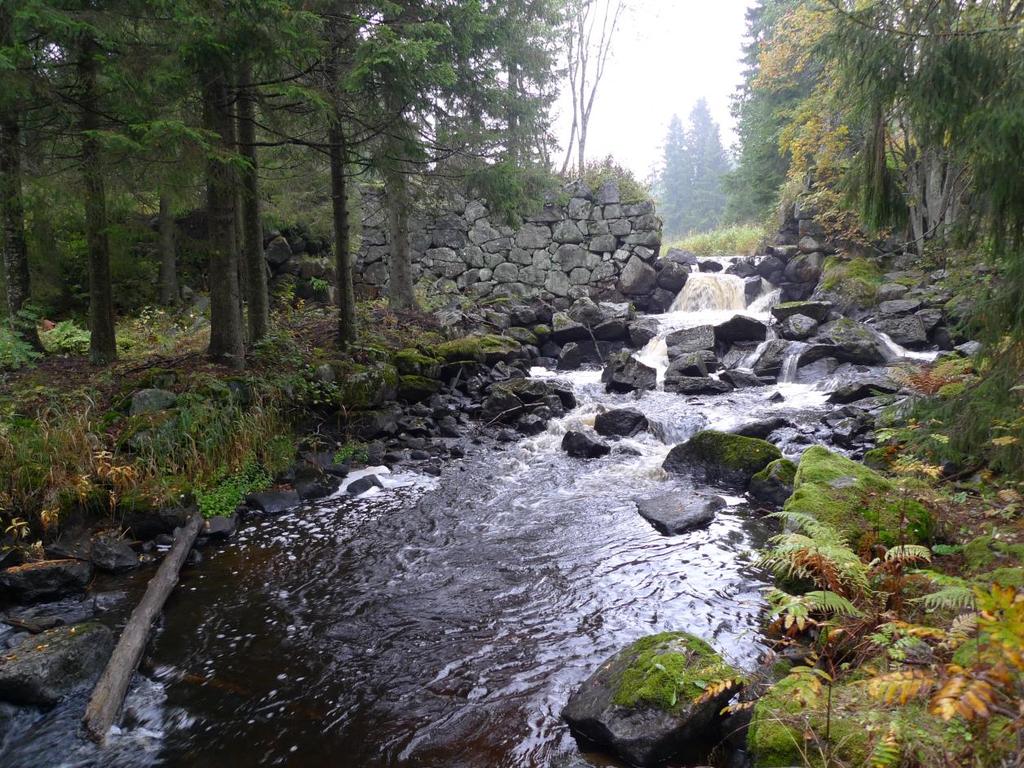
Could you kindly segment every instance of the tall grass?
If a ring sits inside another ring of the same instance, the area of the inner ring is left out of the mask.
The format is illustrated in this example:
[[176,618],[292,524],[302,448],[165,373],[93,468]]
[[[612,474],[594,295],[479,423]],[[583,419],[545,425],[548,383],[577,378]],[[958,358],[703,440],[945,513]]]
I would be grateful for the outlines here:
[[759,247],[767,235],[762,227],[747,224],[723,227],[707,232],[691,234],[668,244],[666,248],[677,248],[704,257],[743,255],[752,255]]

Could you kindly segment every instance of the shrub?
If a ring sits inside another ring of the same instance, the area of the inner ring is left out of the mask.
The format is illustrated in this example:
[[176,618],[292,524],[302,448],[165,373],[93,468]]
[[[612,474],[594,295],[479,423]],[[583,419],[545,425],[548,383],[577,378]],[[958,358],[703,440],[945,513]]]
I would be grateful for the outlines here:
[[695,233],[668,245],[668,248],[676,248],[691,252],[704,257],[743,255],[752,254],[757,250],[764,238],[764,229],[753,225],[735,225],[701,233]]
[[52,353],[79,354],[87,354],[89,350],[91,335],[89,331],[80,327],[72,320],[65,320],[59,322],[50,329],[41,333],[40,338],[45,348]]
[[639,180],[632,171],[618,164],[610,154],[603,159],[587,163],[583,173],[583,180],[590,189],[595,191],[607,181],[618,181],[621,202],[626,203],[644,202],[652,199],[651,191],[646,183]]

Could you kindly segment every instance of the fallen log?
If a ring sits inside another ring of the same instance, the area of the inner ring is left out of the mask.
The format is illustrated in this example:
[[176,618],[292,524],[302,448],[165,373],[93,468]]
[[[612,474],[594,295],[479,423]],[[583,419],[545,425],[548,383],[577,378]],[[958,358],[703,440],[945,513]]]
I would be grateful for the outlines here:
[[203,524],[203,518],[195,513],[183,528],[179,529],[172,547],[148,585],[143,597],[134,609],[120,637],[109,662],[94,689],[83,719],[87,734],[101,744],[117,718],[133,675],[139,663],[153,623],[177,582],[180,570]]

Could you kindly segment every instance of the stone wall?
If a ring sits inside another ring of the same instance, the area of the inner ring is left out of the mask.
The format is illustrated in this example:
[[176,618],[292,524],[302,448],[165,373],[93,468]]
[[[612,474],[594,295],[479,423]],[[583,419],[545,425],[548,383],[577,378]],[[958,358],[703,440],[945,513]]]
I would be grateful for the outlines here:
[[[567,189],[567,203],[551,204],[513,228],[491,213],[485,200],[469,200],[456,196],[440,205],[433,214],[412,216],[409,224],[414,280],[426,283],[432,293],[462,294],[475,299],[506,296],[552,300],[588,297],[613,300],[629,299],[642,308],[653,300],[658,277],[653,266],[660,250],[662,223],[651,202],[622,203],[617,184],[608,182],[595,192],[578,183]],[[373,189],[363,191],[363,235],[355,270],[357,288],[364,294],[380,293],[388,281],[389,236],[382,195]]]

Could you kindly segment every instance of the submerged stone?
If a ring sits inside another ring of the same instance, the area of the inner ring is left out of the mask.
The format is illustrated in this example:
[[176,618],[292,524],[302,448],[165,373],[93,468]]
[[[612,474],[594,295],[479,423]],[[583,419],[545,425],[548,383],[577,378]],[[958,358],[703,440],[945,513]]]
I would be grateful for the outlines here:
[[714,518],[716,512],[726,506],[725,500],[718,496],[709,498],[678,493],[668,493],[651,498],[637,500],[638,513],[646,520],[651,523],[656,530],[665,535],[677,535],[692,529],[709,524]]
[[0,699],[14,703],[47,706],[53,705],[70,692],[93,679],[100,671],[111,653],[114,641],[111,630],[99,624],[87,623],[68,627],[59,627],[25,639],[22,643],[9,651],[0,662]]
[[72,559],[34,562],[8,568],[0,572],[0,599],[5,601],[25,603],[55,598],[84,591],[92,575],[91,563]]

